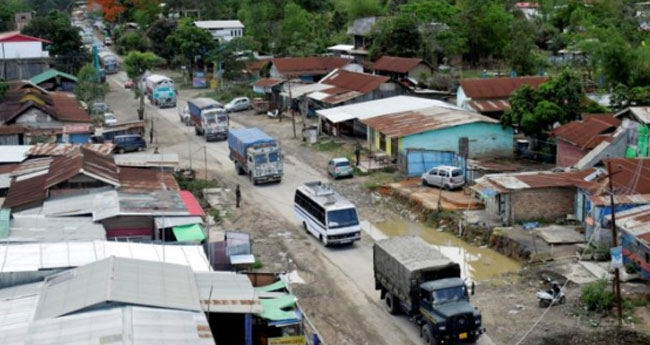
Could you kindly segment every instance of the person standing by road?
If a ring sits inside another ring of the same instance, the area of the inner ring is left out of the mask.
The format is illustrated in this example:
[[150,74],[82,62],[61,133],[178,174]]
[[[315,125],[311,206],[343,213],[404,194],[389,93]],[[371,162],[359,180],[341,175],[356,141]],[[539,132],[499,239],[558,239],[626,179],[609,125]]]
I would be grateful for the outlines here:
[[355,151],[354,151],[356,159],[356,166],[359,166],[360,162],[361,146],[357,141],[355,148]]
[[154,135],[154,131],[152,127],[149,132],[150,142],[151,145],[153,143]]
[[237,184],[235,192],[236,202],[236,208],[238,208],[240,207],[241,197],[240,185],[238,184]]

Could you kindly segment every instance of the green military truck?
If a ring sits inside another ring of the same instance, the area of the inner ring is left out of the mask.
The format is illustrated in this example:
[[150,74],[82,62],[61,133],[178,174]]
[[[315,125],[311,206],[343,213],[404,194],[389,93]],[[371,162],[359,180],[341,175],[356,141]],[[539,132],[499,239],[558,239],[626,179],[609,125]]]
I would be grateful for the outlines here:
[[474,342],[484,331],[481,324],[481,314],[469,302],[469,293],[464,281],[460,277],[460,267],[417,236],[387,238],[376,242],[373,249],[373,261],[376,290],[379,290],[389,312],[394,315],[403,312],[421,327],[420,335],[426,345],[461,342]]

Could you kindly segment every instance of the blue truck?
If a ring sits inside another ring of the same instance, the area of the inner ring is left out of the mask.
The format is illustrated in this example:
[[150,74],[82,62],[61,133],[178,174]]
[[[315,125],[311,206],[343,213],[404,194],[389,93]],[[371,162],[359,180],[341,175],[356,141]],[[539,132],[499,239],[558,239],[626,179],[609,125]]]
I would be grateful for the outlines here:
[[201,97],[192,99],[187,102],[188,108],[190,114],[189,118],[191,123],[194,126],[196,135],[203,135],[206,141],[213,139],[227,139],[228,135],[229,119],[227,113],[220,103],[210,98]]
[[168,77],[162,75],[152,74],[147,77],[144,81],[145,87],[145,91],[151,103],[156,106],[161,108],[164,107],[176,107],[176,98],[177,94],[173,80]]
[[281,148],[276,140],[257,128],[234,129],[228,133],[228,143],[230,154],[230,158],[234,163],[237,173],[241,175],[246,174],[251,182],[255,185],[259,183],[274,182],[280,182],[283,175],[283,156]]

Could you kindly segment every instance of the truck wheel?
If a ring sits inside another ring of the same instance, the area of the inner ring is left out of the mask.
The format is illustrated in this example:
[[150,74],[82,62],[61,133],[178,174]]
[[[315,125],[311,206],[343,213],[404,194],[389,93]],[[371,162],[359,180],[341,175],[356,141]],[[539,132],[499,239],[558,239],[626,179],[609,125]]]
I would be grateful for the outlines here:
[[546,308],[550,306],[550,301],[542,299],[540,299],[539,302],[539,307],[542,308]]
[[433,335],[433,333],[432,328],[430,324],[426,324],[422,326],[422,335],[423,343],[426,345],[435,345],[438,343]]
[[326,238],[321,235],[319,235],[319,240],[323,245],[324,247],[328,247],[329,245],[329,244],[326,239]]
[[194,127],[195,131],[195,135],[199,136],[199,134],[200,136],[199,131],[197,127]]
[[390,292],[386,292],[385,301],[388,312],[392,315],[396,315],[399,314],[399,300],[393,296]]

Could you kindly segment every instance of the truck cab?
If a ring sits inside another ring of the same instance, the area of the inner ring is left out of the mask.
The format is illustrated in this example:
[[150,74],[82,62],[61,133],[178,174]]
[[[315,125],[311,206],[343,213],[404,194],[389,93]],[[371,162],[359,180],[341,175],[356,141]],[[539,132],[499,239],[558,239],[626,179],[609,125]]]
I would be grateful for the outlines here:
[[219,139],[225,140],[228,136],[229,118],[226,111],[220,108],[218,109],[210,109],[203,111],[203,115],[201,119],[203,128],[205,132],[204,136],[206,141],[208,141],[214,138]]
[[249,178],[253,184],[269,182],[280,181],[283,174],[283,154],[281,148],[275,145],[271,146],[265,145],[261,145],[257,146],[249,147],[247,154],[247,164],[249,172]]
[[161,86],[156,88],[152,91],[151,98],[152,103],[158,107],[162,108],[163,107],[176,107],[176,91],[174,87],[170,86]]
[[436,342],[475,341],[481,333],[481,314],[470,305],[467,288],[463,280],[459,278],[447,278],[428,282],[420,285],[419,310],[420,308],[419,322],[422,326],[422,336],[425,344],[436,344]]

